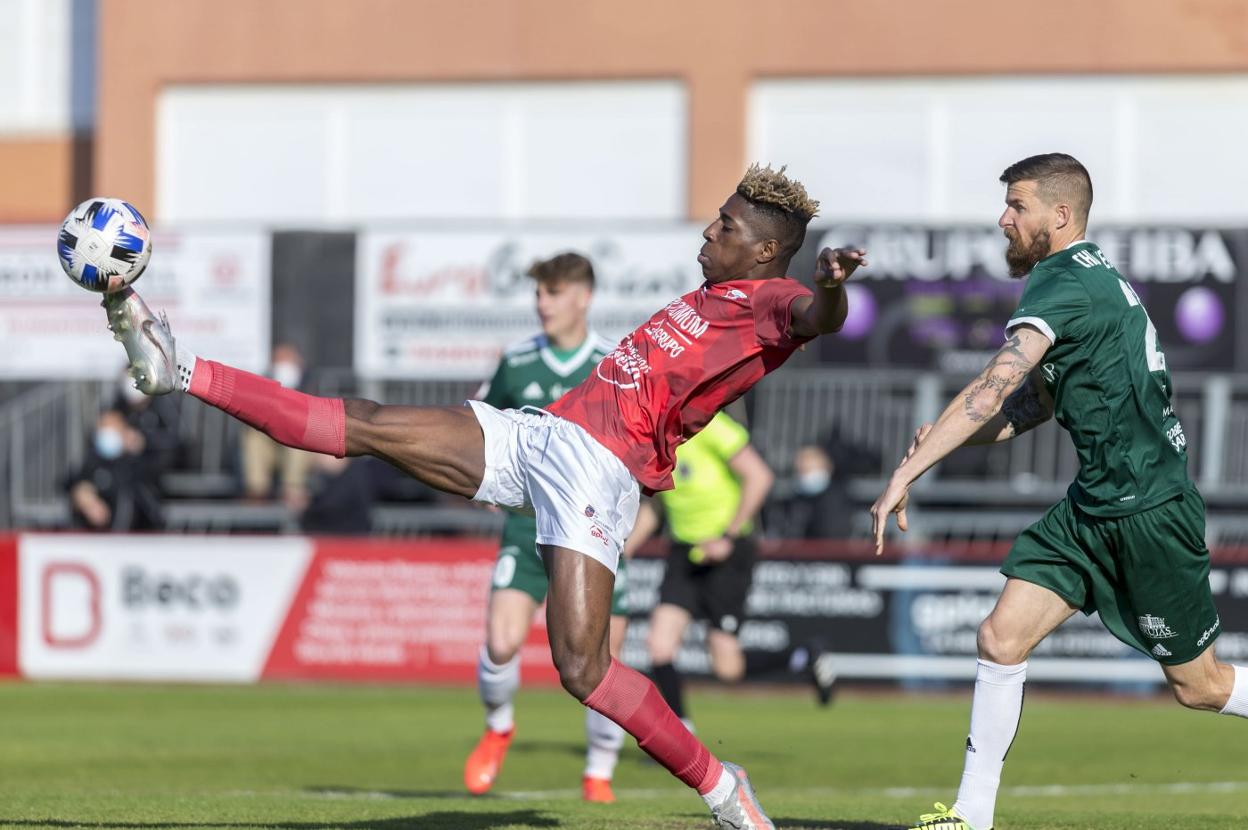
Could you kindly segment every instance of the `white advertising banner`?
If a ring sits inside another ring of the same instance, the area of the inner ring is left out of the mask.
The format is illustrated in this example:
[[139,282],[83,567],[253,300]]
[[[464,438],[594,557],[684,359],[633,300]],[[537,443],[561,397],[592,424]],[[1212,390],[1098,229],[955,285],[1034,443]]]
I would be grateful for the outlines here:
[[[196,352],[256,372],[268,364],[270,329],[270,235],[258,231],[197,231],[193,233],[154,232],[152,260],[135,286],[153,310],[166,309],[174,333]],[[55,252],[56,227],[0,228],[0,379],[113,378],[124,368],[124,350],[110,339],[99,295],[80,288],[63,273]]]
[[597,286],[591,317],[591,325],[610,339],[622,337],[675,297],[698,287],[703,279],[696,257],[702,243],[700,226],[689,224],[652,229],[560,230],[363,232],[357,241],[355,369],[364,376],[378,378],[486,378],[494,370],[501,349],[538,331],[533,284],[525,275],[533,261],[570,250],[586,254],[594,264]]
[[312,555],[312,543],[307,539],[230,537],[58,535],[23,535],[19,542],[19,667],[25,677],[173,681],[252,682],[257,681]]

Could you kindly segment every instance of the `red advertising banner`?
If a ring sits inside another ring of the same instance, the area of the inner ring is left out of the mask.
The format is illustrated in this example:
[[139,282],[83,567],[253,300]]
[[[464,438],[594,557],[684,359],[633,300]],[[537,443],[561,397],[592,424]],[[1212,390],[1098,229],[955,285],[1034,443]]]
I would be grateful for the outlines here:
[[[496,540],[420,540],[318,539],[314,555],[277,636],[262,675],[266,679],[320,679],[394,681],[475,682],[479,650],[483,641],[486,608],[497,549]],[[525,682],[557,683],[545,632],[544,615],[540,612],[521,655]]]
[[18,575],[17,542],[14,536],[0,536],[0,676],[11,676],[17,674],[18,634]]

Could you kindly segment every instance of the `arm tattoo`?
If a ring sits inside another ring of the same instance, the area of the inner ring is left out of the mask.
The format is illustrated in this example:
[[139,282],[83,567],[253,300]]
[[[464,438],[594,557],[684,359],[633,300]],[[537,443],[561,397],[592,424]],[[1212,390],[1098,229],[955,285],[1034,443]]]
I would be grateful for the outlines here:
[[1002,406],[1002,411],[1008,422],[1009,437],[1012,438],[1029,430],[1049,419],[1051,415],[1036,386],[1035,376],[1029,378],[1016,391],[1007,397]]
[[999,411],[1006,396],[1016,390],[1034,366],[1019,348],[1021,341],[1019,335],[1015,334],[1002,347],[972,384],[964,398],[965,411],[970,420],[977,423],[986,421]]

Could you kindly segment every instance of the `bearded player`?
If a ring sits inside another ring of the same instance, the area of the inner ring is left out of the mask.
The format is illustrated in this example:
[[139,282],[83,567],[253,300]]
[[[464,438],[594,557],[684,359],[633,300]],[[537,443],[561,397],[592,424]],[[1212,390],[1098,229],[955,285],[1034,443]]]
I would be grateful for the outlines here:
[[839,330],[848,314],[844,282],[866,258],[862,250],[824,249],[817,261],[814,292],[785,274],[818,207],[801,184],[772,169],[752,166],[703,234],[705,242],[698,257],[706,283],[665,306],[619,344],[583,382],[544,411],[497,410],[479,400],[460,407],[384,406],[368,400],[319,398],[283,388],[272,381],[177,349],[166,322],[154,315],[131,288],[104,299],[113,335],[124,343],[138,388],[151,395],[182,389],[292,447],[338,456],[373,455],[443,492],[536,515],[538,548],[548,577],[547,626],[553,661],[566,691],[624,728],[650,756],[702,796],[719,828],[775,830],[757,800],[744,768],[718,760],[678,719],[648,678],[610,657],[607,635],[615,569],[638,509],[639,492],[671,489],[675,448],[812,338]]
[[1034,647],[1077,611],[1097,612],[1110,633],[1158,662],[1178,701],[1186,707],[1248,717],[1248,670],[1216,660],[1213,645],[1221,627],[1209,585],[1210,558],[1204,541],[1205,504],[1187,473],[1186,438],[1171,402],[1171,381],[1154,327],[1134,290],[1095,244],[1084,238],[1093,195],[1089,173],[1070,155],[1055,153],[1026,158],[1003,171],[1006,207],[998,223],[1010,241],[1006,256],[1011,276],[1028,278],[1018,308],[1005,326],[1008,340],[984,370],[948,406],[934,425],[922,426],[911,449],[872,508],[877,552],[881,549],[888,515],[895,512],[904,531],[909,485],[958,446],[1006,441],[1053,417],[1071,435],[1081,466],[1065,498],[1017,538],[1001,568],[1008,581],[994,608],[977,632],[978,662],[963,775],[955,804],[919,818],[921,830],[991,830],[1003,763],[1020,723],[1028,656]]
[[[543,332],[507,348],[495,372],[476,397],[496,409],[546,407],[586,378],[595,366],[615,345],[589,328],[588,315],[596,283],[592,263],[579,253],[567,252],[536,263],[527,272],[536,284],[535,301]],[[474,796],[488,792],[498,776],[514,733],[514,698],[520,683],[520,650],[528,636],[535,614],[547,595],[548,581],[537,548],[537,523],[533,516],[509,513],[504,524],[487,612],[486,639],[478,658],[478,692],[485,710],[485,731],[464,765],[464,784]],[[614,801],[611,783],[624,738],[623,729],[597,711],[586,709],[587,754],[581,792],[586,801],[606,803]],[[609,642],[611,656],[618,658],[627,628],[625,559],[619,560],[612,602]]]

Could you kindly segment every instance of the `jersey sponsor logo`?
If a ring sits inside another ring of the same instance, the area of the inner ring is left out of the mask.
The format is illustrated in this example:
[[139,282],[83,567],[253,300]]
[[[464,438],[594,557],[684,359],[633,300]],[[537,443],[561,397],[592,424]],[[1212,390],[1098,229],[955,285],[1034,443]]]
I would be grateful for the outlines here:
[[1173,656],[1171,652],[1162,645],[1163,644],[1157,643],[1153,648],[1151,652],[1154,656],[1161,657],[1168,657]]
[[543,397],[544,391],[540,384],[536,381],[532,381],[526,386],[522,392],[522,397],[529,399],[539,399]]
[[687,348],[677,340],[677,336],[671,334],[659,325],[650,325],[643,330],[659,348],[673,358],[679,358]]
[[1134,494],[1123,496],[1118,499],[1119,502],[1127,502],[1135,499],[1138,497]]
[[697,313],[698,312],[680,297],[668,304],[665,309],[669,319],[682,331],[695,338],[699,338],[709,329],[709,323]]
[[613,352],[606,357],[596,366],[595,371],[598,378],[614,385],[621,389],[636,389],[639,385],[638,381],[642,376],[651,373],[651,367],[632,343],[631,336],[620,343]]
[[1165,618],[1146,614],[1138,618],[1138,625],[1141,632],[1151,639],[1166,639],[1178,636],[1177,632],[1173,631],[1167,624]]
[[1220,625],[1220,616],[1217,616],[1212,626],[1205,630],[1197,640],[1197,646],[1200,647],[1204,646],[1209,640],[1212,635],[1216,632]]

